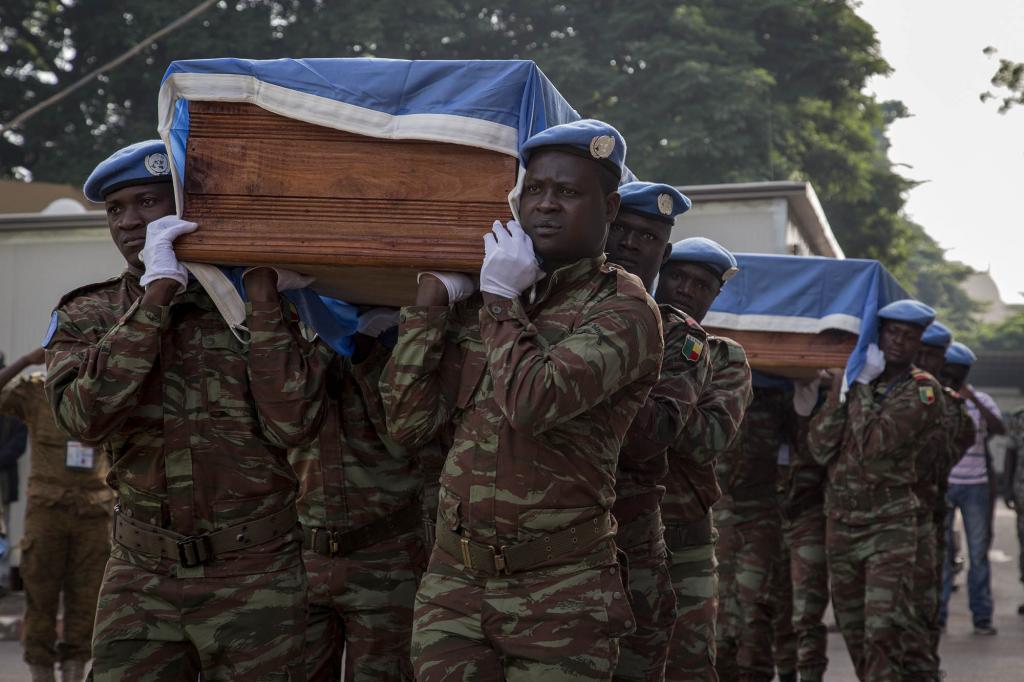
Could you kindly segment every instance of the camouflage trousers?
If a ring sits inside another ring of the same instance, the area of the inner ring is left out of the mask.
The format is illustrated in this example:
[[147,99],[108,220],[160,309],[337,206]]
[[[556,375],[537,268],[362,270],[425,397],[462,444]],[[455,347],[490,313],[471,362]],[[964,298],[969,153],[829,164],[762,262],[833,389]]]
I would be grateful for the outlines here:
[[769,513],[757,519],[744,520],[734,524],[718,527],[719,535],[716,553],[719,563],[719,605],[717,617],[717,655],[716,668],[720,681],[742,680],[746,682],[769,681],[774,677],[773,636],[772,624],[775,607],[771,590],[773,573],[780,556],[782,540],[780,519],[774,514]]
[[778,558],[773,567],[771,589],[772,606],[773,656],[776,671],[780,677],[795,674],[797,670],[798,644],[793,624],[793,586],[790,571],[790,560],[789,549],[780,533],[781,548]]
[[620,655],[613,679],[624,681],[659,682],[665,678],[665,669],[673,628],[676,618],[676,597],[673,588],[666,547],[663,541],[654,541],[627,549],[628,563],[628,591],[630,605],[634,615],[635,631],[620,640]]
[[828,570],[826,552],[826,518],[822,505],[816,505],[799,513],[796,517],[783,522],[784,535],[790,559],[789,570],[792,586],[792,621],[797,643],[797,666],[801,680],[816,682],[822,680],[827,666],[827,628],[823,622],[829,599]]
[[112,557],[107,564],[99,598],[93,642],[94,662],[92,676],[98,682],[138,681],[157,682],[201,679],[232,681],[304,680],[303,649],[306,603],[306,578],[301,563],[285,569],[252,575],[211,578],[180,578],[157,574],[128,562]]
[[916,553],[916,530],[915,517],[910,515],[879,519],[869,525],[852,525],[831,517],[827,521],[828,566],[831,578],[832,600],[836,618],[858,677],[865,682],[898,682],[903,679],[903,631],[911,619],[910,597]]
[[[942,626],[939,613],[940,607],[944,565],[946,553],[947,533],[946,527],[947,519],[947,511],[943,509],[933,511],[932,520],[932,526],[934,534],[934,547],[935,551],[933,577],[934,582],[937,587],[938,601],[934,618],[931,624],[931,650],[937,664],[941,669],[941,660],[939,654],[939,649],[942,632]],[[942,500],[946,500],[943,495]]]
[[510,576],[489,577],[465,568],[436,546],[416,595],[411,655],[418,682],[457,680],[469,682],[507,682],[611,680],[619,655],[619,639],[633,630],[632,616],[611,542],[605,550],[578,564],[539,569]]
[[931,509],[918,513],[916,521],[917,542],[910,601],[913,615],[904,632],[904,680],[939,680],[939,661],[933,646],[932,634],[938,626],[938,618],[940,583],[936,580],[935,565],[936,559],[935,534]]
[[669,682],[717,682],[718,678],[715,668],[716,653],[715,640],[715,624],[718,605],[718,578],[714,544],[670,549],[672,563],[670,570],[674,590],[676,594],[677,614],[670,646],[665,678]]
[[399,682],[413,679],[410,648],[415,592],[426,562],[426,556],[418,532],[385,541],[345,557],[330,558],[308,550],[302,553],[308,577],[308,611],[306,633],[306,678],[312,682],[341,679],[343,653],[347,680],[357,682]]
[[[30,498],[25,517],[25,532],[21,542],[22,556],[20,572],[23,579],[26,602],[22,635],[25,661],[30,664],[50,666],[59,661],[70,660],[86,661],[91,657],[91,644],[98,592],[110,550],[110,516],[101,510],[88,516],[81,516],[74,505],[47,505]],[[62,641],[57,642],[57,618],[63,592],[63,616]]]

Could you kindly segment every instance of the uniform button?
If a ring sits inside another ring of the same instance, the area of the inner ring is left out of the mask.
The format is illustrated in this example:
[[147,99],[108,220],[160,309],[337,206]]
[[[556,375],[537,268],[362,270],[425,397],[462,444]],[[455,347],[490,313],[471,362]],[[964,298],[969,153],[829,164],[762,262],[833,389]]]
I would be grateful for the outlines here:
[[614,567],[611,567],[609,570],[609,574],[611,575],[615,575],[617,571],[618,570]]
[[622,596],[621,592],[616,591],[616,592],[613,593],[613,598],[616,599],[620,599]]
[[493,314],[499,314],[503,311],[500,305],[494,304],[496,305],[492,305],[490,309]]
[[127,509],[126,511],[125,509],[125,514],[129,517],[133,517],[134,515],[134,513],[132,509]]
[[152,525],[158,525],[158,519],[155,517],[151,517],[149,523]]
[[633,622],[630,620],[626,620],[624,624],[624,625],[627,629],[633,627]]

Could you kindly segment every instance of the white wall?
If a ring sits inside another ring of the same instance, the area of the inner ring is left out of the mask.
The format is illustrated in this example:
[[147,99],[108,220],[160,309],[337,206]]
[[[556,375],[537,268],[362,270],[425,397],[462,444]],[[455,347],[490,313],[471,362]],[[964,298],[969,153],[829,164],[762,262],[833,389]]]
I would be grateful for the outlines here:
[[790,253],[787,246],[788,205],[785,198],[774,198],[761,200],[697,202],[689,211],[678,218],[672,232],[673,241],[695,236],[703,236],[718,242],[731,251],[740,252],[783,254]]

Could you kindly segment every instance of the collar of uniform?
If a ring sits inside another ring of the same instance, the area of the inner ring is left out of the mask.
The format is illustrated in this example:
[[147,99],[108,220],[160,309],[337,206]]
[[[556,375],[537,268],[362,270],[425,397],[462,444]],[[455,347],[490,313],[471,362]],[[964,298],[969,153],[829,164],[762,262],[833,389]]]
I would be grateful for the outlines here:
[[560,267],[539,284],[543,285],[536,290],[536,294],[533,298],[532,303],[538,303],[546,299],[552,292],[579,282],[590,280],[595,272],[599,270],[605,263],[607,259],[606,255],[602,253],[597,257],[579,260],[572,264]]

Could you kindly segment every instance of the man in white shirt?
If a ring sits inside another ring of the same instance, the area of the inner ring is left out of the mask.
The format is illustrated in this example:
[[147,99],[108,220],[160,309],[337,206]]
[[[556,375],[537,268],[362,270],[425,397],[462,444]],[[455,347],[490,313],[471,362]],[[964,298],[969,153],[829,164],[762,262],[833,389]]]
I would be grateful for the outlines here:
[[[951,529],[955,510],[959,508],[963,519],[969,556],[968,585],[969,605],[976,635],[996,635],[996,630],[992,626],[992,600],[988,552],[991,527],[991,497],[986,447],[989,438],[1006,432],[998,407],[990,396],[974,389],[965,380],[976,357],[966,345],[954,341],[946,352],[946,362],[941,378],[944,384],[964,397],[966,407],[976,427],[976,439],[950,473],[947,497],[950,505],[947,528]],[[952,556],[948,551],[944,567],[940,622],[945,625],[952,588]]]

